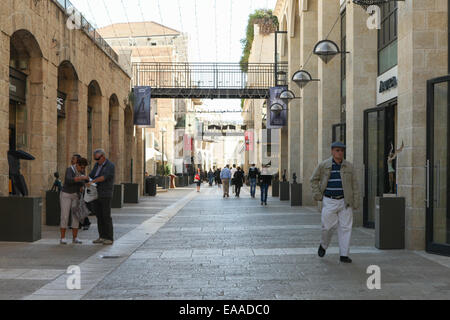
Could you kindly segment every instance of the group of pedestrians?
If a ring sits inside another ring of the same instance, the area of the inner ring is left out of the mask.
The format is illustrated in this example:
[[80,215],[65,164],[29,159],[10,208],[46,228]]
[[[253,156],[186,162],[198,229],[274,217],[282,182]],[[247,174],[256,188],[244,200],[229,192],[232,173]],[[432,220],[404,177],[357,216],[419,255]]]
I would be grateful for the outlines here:
[[65,236],[69,221],[70,215],[72,220],[71,226],[72,228],[72,243],[77,244],[83,243],[78,237],[78,231],[80,222],[74,212],[80,205],[84,205],[83,194],[85,188],[89,188],[96,185],[97,198],[87,205],[88,209],[96,215],[99,237],[92,243],[108,245],[113,245],[113,224],[111,216],[111,204],[115,175],[115,165],[106,156],[105,150],[100,149],[96,149],[93,154],[96,163],[88,175],[86,173],[86,168],[88,165],[88,160],[77,154],[73,155],[71,166],[66,169],[64,184],[60,194],[61,217],[60,224],[60,244],[68,244]]
[[[240,192],[243,185],[245,181],[245,174],[243,170],[239,167],[235,165],[230,169],[230,165],[226,165],[222,170],[218,169],[220,172],[219,180],[222,185],[223,183],[223,198],[229,198],[229,190],[231,185],[232,191],[236,197],[240,197]],[[259,171],[253,163],[248,173],[247,177],[250,183],[250,193],[252,198],[255,198],[257,184],[259,184],[261,188],[261,205],[267,205],[267,199],[268,187],[271,185],[272,175],[264,172],[266,168],[263,165],[263,172]],[[216,182],[217,180],[217,174],[216,176]]]
[[[344,159],[344,154],[346,146],[340,142],[334,142],[331,146],[331,150],[332,156],[318,165],[314,171],[310,179],[313,196],[315,200],[322,202],[321,221],[321,226],[322,234],[318,252],[319,257],[324,257],[334,232],[338,228],[338,236],[340,251],[340,261],[344,263],[351,263],[352,261],[349,257],[349,251],[353,220],[353,210],[359,209],[359,188],[357,178],[352,164]],[[226,165],[221,171],[219,167],[215,172],[209,171],[208,178],[210,182],[214,179],[219,186],[223,183],[223,198],[229,198],[229,192],[230,182],[233,186],[233,191],[238,198],[244,181],[244,174],[240,167]],[[259,183],[261,190],[261,205],[267,205],[267,195],[269,186],[271,185],[272,175],[268,174],[264,165],[261,173],[253,163],[247,175],[250,183],[250,193],[252,198],[255,198],[256,186]]]
[[[318,251],[319,257],[323,257],[330,243],[333,233],[337,228],[340,250],[340,261],[346,263],[353,262],[349,257],[349,251],[353,219],[353,211],[359,208],[359,188],[357,178],[352,164],[344,159],[344,153],[346,146],[340,142],[336,142],[331,145],[332,156],[318,165],[314,171],[310,180],[313,196],[316,201],[322,201],[321,221],[322,235]],[[79,203],[83,189],[95,184],[97,189],[98,197],[90,207],[97,217],[99,237],[93,243],[109,245],[113,244],[113,225],[111,215],[111,208],[115,171],[115,166],[106,156],[102,149],[98,149],[93,153],[96,164],[88,175],[86,174],[87,160],[78,155],[73,156],[71,166],[67,168],[63,187],[60,194],[61,212],[61,218],[60,231],[61,235],[60,244],[67,244],[65,237],[71,212]],[[219,189],[223,183],[223,198],[229,198],[230,182],[235,194],[238,198],[245,179],[244,171],[239,167],[226,165],[223,169],[217,168],[214,172],[210,169],[206,176],[211,187],[214,180]],[[268,189],[271,184],[272,176],[264,165],[261,172],[253,163],[247,175],[249,180],[251,197],[255,198],[257,183],[261,189],[261,205],[267,205],[267,197]],[[78,237],[78,230],[81,222],[72,213],[72,243],[81,245],[82,241]],[[199,168],[194,180],[197,184],[197,191],[199,191],[203,176]]]

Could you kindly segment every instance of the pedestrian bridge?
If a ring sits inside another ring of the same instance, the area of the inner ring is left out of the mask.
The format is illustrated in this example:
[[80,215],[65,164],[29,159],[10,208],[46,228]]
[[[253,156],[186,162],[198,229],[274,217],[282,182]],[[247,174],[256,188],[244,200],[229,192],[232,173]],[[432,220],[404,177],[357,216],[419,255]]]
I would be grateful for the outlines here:
[[150,86],[152,90],[151,94],[152,98],[177,98],[242,99],[267,99],[269,95],[269,88],[277,85],[287,85],[288,63],[249,63],[245,64],[235,63],[156,63],[134,63],[132,67],[133,81],[133,86]]

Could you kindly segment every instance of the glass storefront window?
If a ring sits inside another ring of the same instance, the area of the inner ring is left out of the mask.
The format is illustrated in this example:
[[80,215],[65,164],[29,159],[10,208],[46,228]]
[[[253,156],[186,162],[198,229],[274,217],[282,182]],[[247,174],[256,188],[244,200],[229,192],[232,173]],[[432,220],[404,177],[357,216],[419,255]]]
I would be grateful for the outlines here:
[[379,61],[378,65],[379,71],[378,69],[379,74],[382,74],[387,71],[393,67],[397,65],[398,58],[397,54],[398,50],[398,45],[397,40],[396,40],[379,52]]

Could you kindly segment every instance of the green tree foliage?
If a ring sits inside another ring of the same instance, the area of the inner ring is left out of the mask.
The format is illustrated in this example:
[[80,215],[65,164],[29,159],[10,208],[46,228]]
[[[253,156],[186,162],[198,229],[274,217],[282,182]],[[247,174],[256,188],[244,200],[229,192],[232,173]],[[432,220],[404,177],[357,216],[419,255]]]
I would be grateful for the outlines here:
[[255,12],[249,15],[248,23],[246,31],[246,38],[240,40],[243,47],[243,54],[240,61],[241,70],[244,72],[248,72],[248,63],[254,37],[254,24],[258,24],[260,28],[261,33],[265,35],[272,33],[277,30],[279,24],[278,19],[275,15],[274,17],[272,10],[266,9],[256,9]]

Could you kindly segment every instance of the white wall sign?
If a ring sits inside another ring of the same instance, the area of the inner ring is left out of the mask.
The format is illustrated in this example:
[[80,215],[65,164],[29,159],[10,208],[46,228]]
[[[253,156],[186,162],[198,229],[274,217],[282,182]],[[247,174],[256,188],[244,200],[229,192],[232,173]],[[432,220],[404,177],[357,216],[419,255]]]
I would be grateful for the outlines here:
[[377,105],[379,105],[394,98],[398,97],[398,65],[378,77],[377,80]]

